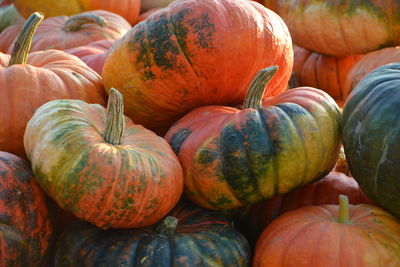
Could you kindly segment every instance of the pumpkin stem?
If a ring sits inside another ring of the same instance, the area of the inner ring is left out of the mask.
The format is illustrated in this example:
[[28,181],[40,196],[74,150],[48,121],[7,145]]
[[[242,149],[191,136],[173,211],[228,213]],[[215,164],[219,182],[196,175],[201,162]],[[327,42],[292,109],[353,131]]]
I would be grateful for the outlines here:
[[101,27],[106,27],[108,24],[107,20],[103,17],[93,13],[87,14],[89,13],[85,14],[80,14],[72,16],[66,21],[63,28],[62,29],[67,32],[74,32],[80,30],[84,25],[89,24],[97,24]]
[[107,110],[106,128],[105,129],[104,136],[105,141],[114,145],[118,145],[122,143],[123,140],[125,123],[124,112],[123,97],[121,93],[117,90],[111,87],[108,101]]
[[341,223],[346,224],[350,224],[349,213],[349,204],[348,197],[345,195],[339,195],[339,215],[338,222]]
[[261,107],[262,105],[262,99],[267,85],[274,75],[278,69],[278,66],[273,66],[260,70],[253,79],[247,91],[247,93],[244,101],[243,106],[244,109],[248,108],[252,108],[256,109]]
[[160,234],[164,235],[168,235],[166,236],[173,234],[176,230],[176,228],[178,224],[178,219],[175,217],[171,216],[167,216],[158,224],[155,231]]
[[40,23],[44,18],[43,13],[38,12],[34,12],[25,22],[15,42],[11,55],[10,61],[8,66],[11,66],[15,64],[24,64],[26,63],[31,46],[33,36],[37,28]]

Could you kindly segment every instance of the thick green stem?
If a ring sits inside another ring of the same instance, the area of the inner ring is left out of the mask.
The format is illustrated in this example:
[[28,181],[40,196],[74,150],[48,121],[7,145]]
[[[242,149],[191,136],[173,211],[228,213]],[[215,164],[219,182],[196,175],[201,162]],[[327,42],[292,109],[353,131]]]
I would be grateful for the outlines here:
[[267,85],[277,71],[278,70],[278,66],[273,66],[260,70],[253,79],[249,87],[243,104],[243,108],[252,108],[256,109],[261,107],[262,105],[262,99]]
[[110,90],[107,108],[107,113],[106,126],[104,136],[105,141],[114,145],[118,145],[122,143],[124,135],[125,122],[124,113],[123,97],[121,93],[117,90],[112,87]]
[[349,204],[348,197],[345,195],[339,195],[339,215],[338,222],[341,223],[346,224],[350,224],[349,213]]
[[84,25],[89,24],[97,24],[101,27],[106,27],[108,24],[107,20],[101,16],[91,13],[89,14],[80,14],[70,17],[65,23],[63,28],[62,29],[67,32],[74,32],[80,30]]
[[166,236],[173,234],[176,230],[178,223],[178,219],[175,217],[171,216],[167,216],[157,225],[156,232],[163,235],[168,235]]
[[24,64],[26,63],[31,46],[33,36],[37,28],[40,23],[44,18],[43,13],[35,12],[26,20],[14,44],[9,63],[9,66],[17,64]]

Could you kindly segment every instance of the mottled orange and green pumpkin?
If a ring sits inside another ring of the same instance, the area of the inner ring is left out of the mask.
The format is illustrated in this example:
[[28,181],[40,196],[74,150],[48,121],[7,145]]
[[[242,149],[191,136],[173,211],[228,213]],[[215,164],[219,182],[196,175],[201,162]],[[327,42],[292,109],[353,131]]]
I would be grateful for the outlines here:
[[335,0],[287,0],[281,2],[279,8],[279,15],[283,18],[289,29],[294,42],[298,45],[316,52],[329,55],[342,56],[340,57],[366,53],[381,48],[400,44],[400,2],[397,0],[345,0],[341,1]]
[[123,115],[122,96],[113,88],[107,110],[100,105],[87,103],[79,100],[57,100],[48,102],[39,108],[28,123],[24,137],[24,145],[35,176],[41,186],[57,203],[60,207],[72,213],[79,218],[90,222],[104,229],[111,228],[127,228],[147,226],[156,222],[166,215],[177,203],[181,195],[183,187],[182,169],[175,154],[164,139],[139,125],[135,125],[129,118]]
[[183,266],[192,267],[200,266],[205,267],[212,267],[249,266],[251,261],[250,252],[247,240],[234,228],[230,221],[218,213],[204,210],[198,208],[179,205],[165,218],[152,227],[137,229],[112,229],[104,231],[92,225],[83,222],[74,225],[62,234],[58,241],[55,256],[55,266],[126,266],[179,267]]
[[33,177],[29,163],[22,159],[12,154],[5,152],[0,152],[0,223],[1,227],[0,234],[0,266],[30,266],[35,267],[43,265],[47,259],[49,250],[52,245],[53,237],[53,224],[49,216],[44,193],[38,185]]
[[193,110],[173,125],[165,136],[178,156],[184,172],[186,195],[198,205],[211,209],[228,209],[238,207],[290,191],[295,188],[309,183],[323,177],[333,168],[339,153],[340,137],[340,115],[337,105],[329,95],[318,89],[302,87],[289,90],[260,104],[266,84],[276,70],[276,66],[261,70],[252,82],[242,110],[236,108],[221,106],[207,106]]
[[273,65],[278,65],[279,69],[266,94],[275,95],[285,90],[292,71],[293,57],[292,42],[286,26],[279,16],[255,2],[246,0],[183,0],[174,2],[167,7],[155,13],[133,28],[112,47],[105,61],[102,75],[105,88],[118,88],[125,96],[126,114],[136,122],[163,135],[172,124],[189,111],[200,106],[215,104],[224,105],[237,105],[242,103],[248,86],[252,78],[260,69]]

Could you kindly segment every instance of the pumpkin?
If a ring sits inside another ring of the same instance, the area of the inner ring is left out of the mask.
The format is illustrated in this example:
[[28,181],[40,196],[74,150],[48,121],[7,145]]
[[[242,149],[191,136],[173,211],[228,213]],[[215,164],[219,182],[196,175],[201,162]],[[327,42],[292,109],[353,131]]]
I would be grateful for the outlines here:
[[141,10],[142,12],[146,12],[152,9],[157,8],[162,8],[167,6],[176,0],[141,0]]
[[279,217],[266,228],[257,242],[253,260],[254,267],[313,266],[327,267],[346,266],[361,266],[365,267],[386,266],[396,267],[400,265],[400,222],[395,218],[380,208],[366,204],[350,205],[346,196],[340,195],[340,205],[309,206],[286,213]]
[[392,63],[380,67],[366,75],[357,85],[349,96],[343,110],[343,122],[342,126],[343,142],[345,152],[350,171],[368,197],[391,213],[400,218],[400,146],[399,142],[400,136],[400,109],[400,63]]
[[138,18],[136,23],[142,22],[142,21],[146,19],[151,15],[161,9],[162,8],[153,8],[151,9],[150,9],[140,14]]
[[248,86],[253,76],[261,69],[275,64],[280,67],[266,94],[275,95],[285,90],[292,70],[293,53],[290,35],[284,23],[276,14],[254,2],[245,0],[184,0],[174,2],[167,7],[155,13],[134,27],[112,47],[105,61],[102,76],[106,89],[113,87],[119,89],[125,96],[126,114],[140,124],[163,135],[171,125],[189,111],[200,106],[215,104],[224,105],[237,105],[242,103]]
[[15,6],[13,5],[7,5],[5,6],[0,6],[0,33],[5,29],[11,25],[21,22],[25,21],[24,20],[15,8]]
[[370,72],[375,69],[379,67],[387,64],[396,62],[400,62],[400,46],[396,47],[391,47],[378,50],[371,52],[367,54],[352,67],[347,75],[346,80],[344,86],[344,90],[346,97],[357,84],[362,79]]
[[17,41],[12,56],[0,53],[0,92],[2,96],[0,99],[0,105],[1,109],[0,116],[0,150],[10,152],[25,158],[25,152],[23,144],[23,136],[27,122],[33,114],[36,108],[51,100],[71,98],[80,99],[93,103],[104,104],[105,94],[101,84],[100,76],[77,58],[61,51],[53,50],[42,52],[36,52],[28,54],[31,39],[35,29],[43,18],[40,14],[34,13],[26,23]]
[[362,58],[362,55],[353,55],[341,58],[319,54],[297,46],[294,46],[294,61],[293,70],[298,79],[300,86],[309,86],[321,89],[328,93],[332,97],[336,100],[344,100],[346,96],[344,92],[344,84],[348,73],[354,64]]
[[302,87],[289,90],[267,101],[261,107],[261,102],[265,86],[277,70],[274,66],[260,71],[251,83],[242,109],[220,106],[206,106],[191,111],[170,128],[165,137],[178,156],[184,172],[186,196],[200,206],[210,209],[231,209],[272,197],[276,194],[286,193],[297,187],[324,177],[334,166],[338,156],[340,143],[340,113],[334,100],[321,90]]
[[371,1],[363,0],[359,1],[349,0],[342,1],[332,0],[305,0],[301,1],[293,0],[281,1],[279,13],[289,28],[294,43],[304,48],[323,54],[341,57],[358,54],[363,54],[381,48],[400,44],[400,16],[397,15],[400,11],[400,2],[395,0],[377,0]]
[[105,266],[207,266],[250,266],[250,252],[248,243],[242,235],[234,229],[233,225],[226,218],[215,212],[206,211],[198,208],[179,205],[166,217],[155,225],[150,227],[137,229],[118,229],[102,230],[92,225],[82,222],[73,226],[62,234],[57,244],[55,259],[55,266],[98,266],[100,263]]
[[259,202],[246,209],[241,211],[239,222],[240,228],[250,242],[254,244],[264,229],[279,216],[289,211],[301,208],[301,207],[319,205],[338,204],[339,195],[343,194],[347,195],[351,204],[373,204],[360,189],[358,184],[353,178],[338,172],[331,172],[326,176],[318,181],[296,189],[286,194],[276,195],[270,199]]
[[77,217],[92,223],[101,228],[127,228],[147,226],[153,224],[162,218],[175,206],[181,195],[183,188],[182,169],[176,156],[166,141],[152,132],[139,125],[135,125],[129,118],[123,115],[122,95],[116,90],[112,88],[107,110],[100,105],[87,103],[79,100],[55,100],[42,105],[35,113],[28,123],[24,137],[24,143],[27,155],[31,162],[33,171],[38,182],[60,207],[72,213]]
[[[31,51],[38,51],[52,49],[64,50],[89,44],[98,40],[111,39],[119,39],[131,28],[130,24],[117,14],[101,10],[82,13],[71,17],[63,16],[53,17],[45,19],[38,28],[33,38],[32,42]],[[19,24],[10,27],[0,35],[0,39],[3,40],[0,49],[4,52],[11,52],[14,42],[23,24]]]
[[29,163],[22,159],[12,154],[0,151],[0,213],[1,231],[0,240],[1,244],[0,263],[1,266],[42,266],[47,259],[53,238],[53,224],[49,216],[44,193],[37,184],[33,178]]
[[102,70],[106,54],[116,40],[110,39],[105,39],[103,40],[97,41],[84,46],[77,47],[70,49],[64,51],[68,53],[74,55],[78,57],[90,67],[94,70],[100,75]]
[[39,11],[44,13],[47,17],[51,17],[65,15],[69,16],[81,13],[86,11],[99,10],[105,10],[119,15],[125,18],[129,23],[134,24],[139,14],[140,8],[140,0],[37,0],[33,1],[29,0],[13,0],[14,3],[19,12],[25,17],[29,16],[32,12]]

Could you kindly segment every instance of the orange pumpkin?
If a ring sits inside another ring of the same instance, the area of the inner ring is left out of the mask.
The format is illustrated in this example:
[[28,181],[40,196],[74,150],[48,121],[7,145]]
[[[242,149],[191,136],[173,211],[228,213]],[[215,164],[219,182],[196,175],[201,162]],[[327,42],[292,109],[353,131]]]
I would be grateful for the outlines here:
[[23,144],[23,136],[27,122],[39,106],[51,100],[56,99],[73,98],[85,100],[92,103],[104,104],[105,95],[101,83],[100,76],[77,58],[62,51],[54,50],[35,52],[28,55],[30,41],[37,24],[44,18],[36,12],[26,23],[17,41],[12,56],[0,53],[0,90],[1,94],[0,103],[1,110],[0,115],[0,150],[7,151],[25,158],[25,152]]

